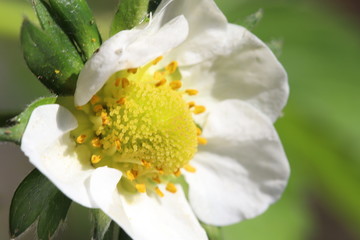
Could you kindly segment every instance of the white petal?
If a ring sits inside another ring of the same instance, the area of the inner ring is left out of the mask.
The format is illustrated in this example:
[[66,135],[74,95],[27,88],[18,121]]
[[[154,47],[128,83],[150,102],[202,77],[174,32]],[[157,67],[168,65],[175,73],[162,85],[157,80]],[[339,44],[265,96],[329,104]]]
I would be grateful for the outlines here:
[[33,112],[30,118],[22,139],[21,146],[22,151],[29,157],[30,162],[61,190],[67,196],[74,201],[86,207],[96,207],[90,198],[88,191],[89,177],[94,170],[89,163],[84,163],[80,162],[74,150],[74,141],[70,139],[69,132],[77,127],[77,122],[74,116],[65,108],[54,104],[37,107]]
[[137,29],[122,31],[107,40],[85,65],[79,76],[75,93],[75,105],[85,105],[97,91],[101,88],[111,75],[118,71],[130,68],[138,67],[143,65],[159,56],[163,55],[167,52],[181,43],[187,37],[188,31],[188,25],[186,19],[182,16],[178,16],[165,24],[159,28],[150,24],[147,28],[141,30]]
[[223,54],[217,56],[213,59],[191,67],[184,67],[181,69],[185,88],[193,88],[198,89],[203,96],[211,96],[214,102],[228,99],[237,99],[245,101],[253,105],[267,115],[274,122],[279,116],[288,99],[289,90],[286,72],[282,66],[267,46],[251,33],[242,27],[229,24],[226,37],[227,42],[223,50]]
[[221,51],[226,35],[227,22],[226,18],[217,6],[214,1],[210,0],[163,0],[154,15],[154,19],[161,18],[161,22],[166,22],[175,17],[183,14],[189,23],[189,35],[184,43],[172,51],[168,57],[168,61],[177,60],[181,66],[198,63],[213,56]]
[[174,240],[192,239],[196,240],[207,239],[206,235],[193,213],[188,203],[180,186],[177,186],[179,191],[175,194],[168,193],[161,187],[165,194],[164,198],[160,198],[153,194],[149,195],[145,194],[132,194],[119,192],[116,185],[121,175],[117,170],[106,168],[97,168],[91,180],[91,192],[95,200],[102,210],[121,226],[133,239],[150,240],[154,239],[163,240],[173,239]]
[[205,125],[203,134],[208,140],[208,144],[199,150],[191,164],[197,168],[196,173],[185,173],[190,187],[189,192],[189,198],[195,212],[200,219],[208,224],[219,225],[229,225],[259,215],[280,197],[287,183],[289,175],[289,168],[287,159],[279,139],[270,121],[267,117],[247,103],[236,100],[229,100],[218,104],[216,109],[211,112]]

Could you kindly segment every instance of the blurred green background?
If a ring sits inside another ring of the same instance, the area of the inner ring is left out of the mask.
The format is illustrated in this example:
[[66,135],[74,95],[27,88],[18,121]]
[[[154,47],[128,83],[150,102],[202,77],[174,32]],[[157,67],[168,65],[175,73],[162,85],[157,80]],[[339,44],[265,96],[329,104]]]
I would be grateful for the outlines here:
[[[254,219],[223,228],[223,233],[226,240],[248,239],[253,240],[274,239],[278,240],[329,239],[360,239],[360,93],[360,5],[358,1],[282,0],[216,0],[219,6],[231,22],[241,24],[247,16],[261,8],[265,11],[263,19],[252,31],[266,43],[275,39],[284,41],[280,60],[288,71],[291,94],[282,118],[277,121],[276,127],[282,140],[291,165],[292,173],[289,184],[281,200],[274,205],[264,214]],[[29,3],[24,0],[0,0],[0,112],[12,114],[17,113],[31,101],[40,96],[48,94],[46,90],[28,70],[22,56],[19,41],[19,31],[23,16],[35,19]],[[10,144],[0,144],[1,159],[0,178],[0,239],[8,239],[8,211],[12,195],[19,183],[32,168],[17,146]],[[89,239],[90,230],[86,210],[74,204],[65,225],[60,231],[57,239]],[[94,10],[99,27],[105,36],[117,3],[113,0],[93,1],[89,2]],[[33,239],[35,235],[30,231],[23,239]]]

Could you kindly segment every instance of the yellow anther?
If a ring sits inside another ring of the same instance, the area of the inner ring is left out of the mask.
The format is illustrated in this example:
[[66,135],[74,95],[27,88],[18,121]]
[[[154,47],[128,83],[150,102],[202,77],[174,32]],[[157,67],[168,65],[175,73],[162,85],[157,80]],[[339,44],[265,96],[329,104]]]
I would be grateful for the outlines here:
[[128,71],[126,72],[136,74],[138,69],[136,68],[130,68],[126,70]]
[[159,174],[161,175],[165,174],[164,173],[163,169],[159,169],[157,168]]
[[96,42],[97,40],[94,38],[91,39],[92,42]]
[[174,73],[176,70],[178,66],[178,65],[177,61],[174,61],[172,62],[168,65],[165,67],[165,70],[170,74]]
[[152,64],[155,65],[160,62],[163,58],[163,56],[160,56],[158,57],[152,61]]
[[150,168],[152,166],[151,163],[144,160],[142,160],[142,165],[146,167],[144,168]]
[[204,145],[207,144],[207,139],[203,137],[198,137],[198,144]]
[[91,98],[90,103],[93,105],[97,103],[100,102],[101,98],[99,96],[95,95]]
[[99,138],[93,138],[91,141],[92,146],[97,148],[101,147],[101,142]]
[[200,114],[206,111],[206,108],[203,106],[199,105],[194,107],[196,108],[192,111],[196,114]]
[[186,171],[193,173],[197,172],[196,171],[196,169],[192,166],[188,164],[183,167]]
[[202,130],[198,127],[196,128],[197,134],[197,136],[200,136],[202,134]]
[[78,110],[82,110],[83,108],[83,106],[76,106],[77,111]]
[[145,184],[136,184],[135,187],[136,188],[138,192],[143,193],[147,192],[146,191],[146,187]]
[[119,86],[122,79],[123,78],[116,78],[115,82],[115,86],[118,87]]
[[93,107],[93,111],[97,113],[103,110],[103,106],[99,104],[100,105],[96,105]]
[[164,79],[165,74],[162,72],[157,71],[157,72],[154,73],[154,80],[158,81],[162,81],[160,80]]
[[154,181],[159,184],[161,183],[161,181],[159,177],[157,176],[153,178],[153,182]]
[[106,112],[101,112],[102,125],[105,125],[109,124],[109,120],[108,116]]
[[182,82],[179,80],[174,80],[176,81],[172,81],[170,84],[170,87],[174,90],[176,90],[182,87]]
[[178,170],[174,172],[174,175],[177,177],[181,176],[181,171],[179,168]]
[[121,150],[121,142],[118,138],[117,140],[115,140],[116,149],[119,150]]
[[188,103],[189,108],[191,108],[195,106],[195,102],[192,101]]
[[130,85],[130,83],[128,79],[127,78],[123,78],[121,79],[122,83],[122,88],[125,88]]
[[198,94],[198,90],[192,89],[188,89],[184,91],[186,92],[184,93],[186,93],[191,96],[197,95]]
[[172,193],[176,193],[177,191],[177,190],[176,186],[172,183],[168,183],[166,186],[166,190]]
[[95,164],[99,163],[102,159],[103,158],[99,155],[92,155],[91,158],[91,163],[94,164]]
[[124,98],[121,98],[117,101],[115,102],[121,105],[123,105],[125,103],[126,99],[127,98],[122,97]]
[[56,69],[54,70],[55,74],[59,74],[60,72],[61,71]]
[[166,83],[166,79],[165,78],[161,80],[154,85],[157,87],[159,87],[165,84]]
[[77,143],[80,144],[84,143],[86,139],[86,135],[81,135],[77,137],[76,140]]
[[161,197],[164,197],[164,193],[157,187],[155,189],[156,194]]
[[126,177],[131,181],[135,180],[138,174],[138,172],[133,170],[128,170],[126,173]]

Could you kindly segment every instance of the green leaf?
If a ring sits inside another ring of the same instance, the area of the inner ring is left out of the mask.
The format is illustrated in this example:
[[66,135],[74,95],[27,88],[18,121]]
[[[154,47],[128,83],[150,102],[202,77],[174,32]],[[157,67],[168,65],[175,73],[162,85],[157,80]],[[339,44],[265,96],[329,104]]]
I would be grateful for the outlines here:
[[93,228],[92,239],[97,240],[112,239],[113,235],[113,227],[111,227],[111,224],[112,220],[104,213],[99,209],[91,209]]
[[146,19],[148,11],[149,4],[149,0],[121,0],[119,5],[118,10],[115,15],[111,26],[110,34],[111,36],[123,30],[131,29],[136,26],[143,22]]
[[39,220],[37,226],[38,239],[49,239],[55,232],[59,225],[65,218],[71,203],[71,201],[66,197],[44,176],[36,169],[27,176],[19,186],[14,194],[10,208],[10,232],[12,239],[18,236],[31,226],[38,218]]
[[25,60],[30,69],[44,85],[57,94],[62,95],[72,95],[75,89],[77,77],[83,66],[81,59],[78,55],[74,55],[72,50],[61,44],[59,44],[59,40],[55,37],[38,28],[29,21],[25,19],[21,29],[21,43]]
[[161,0],[150,0],[149,3],[148,12],[150,13],[154,13],[161,2]]
[[132,239],[124,230],[120,228],[119,231],[118,240],[132,240]]
[[13,118],[10,122],[12,126],[1,128],[0,129],[0,141],[4,141],[13,142],[19,144],[21,140],[23,133],[24,132],[31,114],[36,107],[43,105],[55,103],[56,99],[56,97],[48,97],[46,98],[41,98],[37,100],[32,103],[19,115]]
[[86,1],[84,0],[49,0],[51,6],[54,11],[58,16],[58,20],[63,29],[76,43],[81,50],[84,55],[85,60],[89,59],[93,54],[101,45],[101,38],[96,24],[92,13]]

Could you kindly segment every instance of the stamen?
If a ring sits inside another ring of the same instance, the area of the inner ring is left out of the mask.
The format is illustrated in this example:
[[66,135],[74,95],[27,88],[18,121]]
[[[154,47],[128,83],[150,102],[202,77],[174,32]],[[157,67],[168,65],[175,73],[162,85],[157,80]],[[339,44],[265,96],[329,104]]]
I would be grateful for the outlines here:
[[126,72],[136,74],[138,69],[136,68],[130,68],[126,70],[128,71]]
[[174,171],[174,175],[177,177],[181,176],[181,171],[179,168],[175,173]]
[[117,101],[115,102],[121,105],[123,105],[125,103],[126,99],[127,98],[122,97],[124,98],[121,98]]
[[157,176],[153,178],[153,182],[154,181],[159,184],[161,183],[161,181],[159,177]]
[[121,150],[121,143],[119,139],[118,139],[116,140],[115,141],[116,149],[119,150]]
[[95,164],[99,163],[102,159],[103,158],[99,155],[92,155],[91,158],[91,163],[94,164]]
[[166,187],[166,190],[172,193],[176,193],[177,191],[177,190],[176,186],[172,183],[168,183]]
[[91,98],[90,102],[93,106],[94,105],[99,102],[101,101],[99,100],[101,100],[99,96],[95,95]]
[[199,91],[194,89],[189,89],[185,90],[185,92],[186,93],[191,96],[197,95]]
[[94,112],[97,113],[103,110],[103,106],[99,104],[100,105],[95,105],[93,109]]
[[126,78],[122,78],[122,88],[125,88],[130,85],[130,83],[128,79]]
[[198,137],[198,144],[204,145],[207,144],[207,139],[203,137]]
[[195,106],[195,102],[192,101],[188,103],[189,108],[191,108]]
[[133,170],[128,170],[126,173],[127,178],[131,181],[135,180],[138,174],[138,172]]
[[154,80],[159,81],[163,79],[164,79],[165,74],[162,72],[157,71],[157,72],[154,73]]
[[206,108],[203,106],[199,105],[194,107],[196,108],[192,111],[196,114],[200,114],[206,111]]
[[136,184],[135,187],[136,188],[138,192],[143,193],[147,192],[146,191],[146,187],[145,184]]
[[108,116],[106,112],[101,112],[102,125],[105,126],[103,125],[108,125],[109,124],[109,120]]
[[196,172],[196,168],[195,168],[192,166],[188,164],[183,167],[183,168],[187,171],[191,173],[195,173]]
[[142,160],[142,165],[146,167],[144,168],[150,168],[152,166],[151,163],[144,160]]
[[165,84],[166,83],[166,79],[165,78],[161,80],[154,85],[157,87],[159,87]]
[[97,148],[101,147],[101,142],[99,138],[93,138],[91,142],[92,146]]
[[158,57],[152,61],[152,64],[155,65],[160,62],[163,58],[163,56],[160,56]]
[[115,86],[118,87],[119,86],[122,79],[120,78],[116,78],[115,82]]
[[178,65],[177,61],[174,61],[172,62],[168,65],[165,67],[165,70],[170,74],[174,73],[176,70],[178,66]]
[[176,90],[182,87],[182,82],[179,80],[174,80],[176,81],[172,81],[170,84],[170,87],[174,90]]
[[164,197],[164,193],[157,187],[155,189],[156,194],[161,197]]
[[198,127],[196,128],[197,134],[197,136],[200,136],[202,134],[202,130]]
[[81,135],[76,138],[76,142],[79,144],[83,144],[84,143],[86,139],[86,135]]
[[56,69],[54,72],[56,73],[54,74],[59,74],[60,72],[61,71]]

